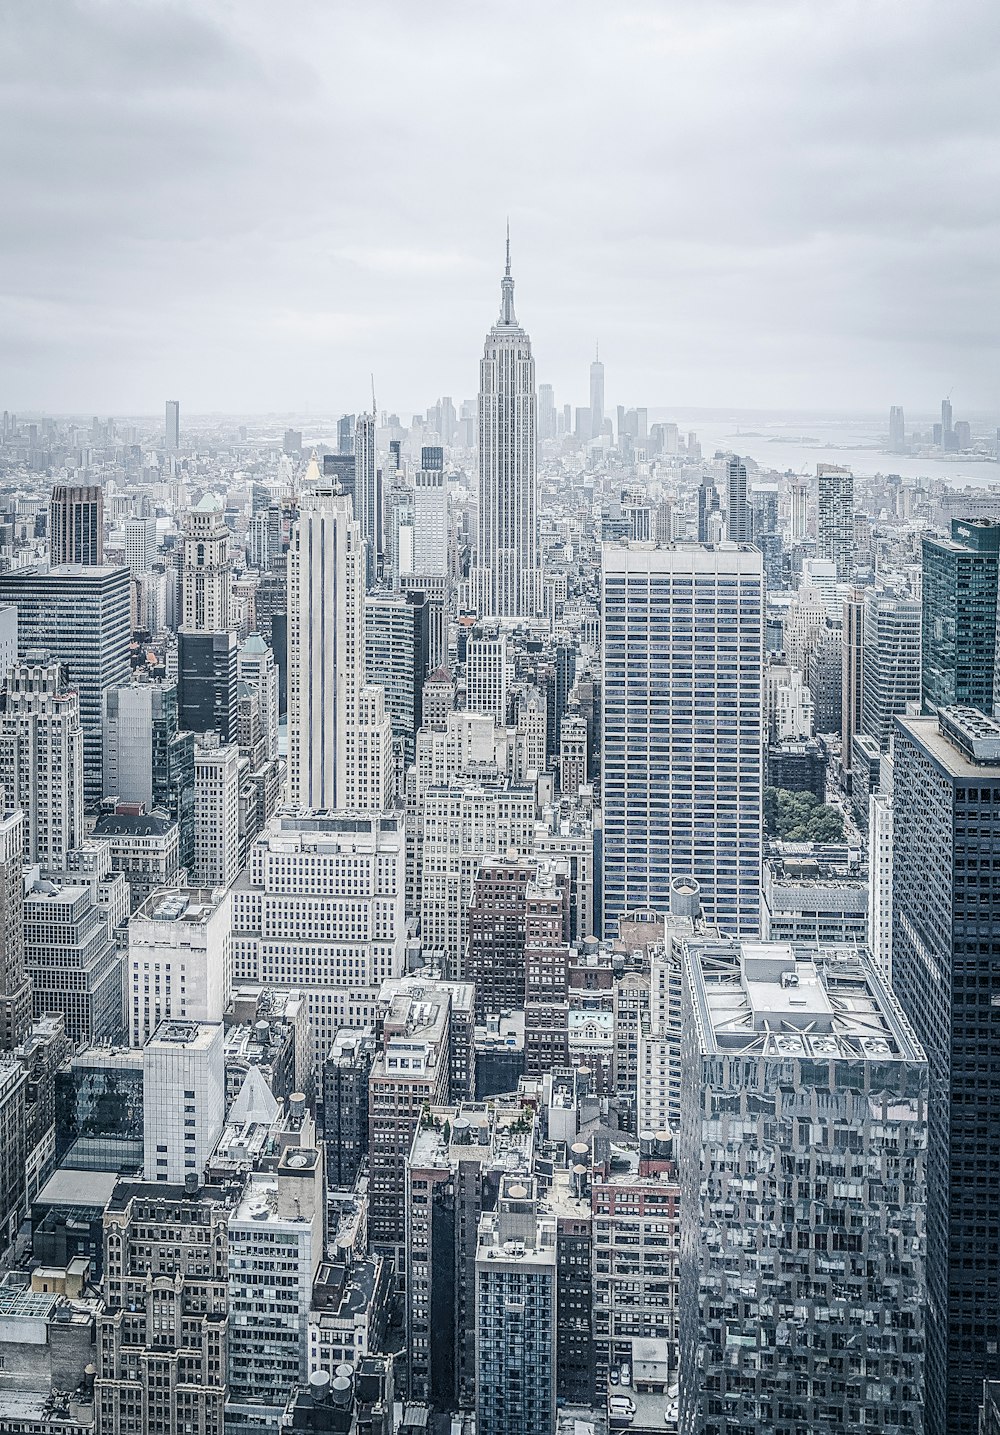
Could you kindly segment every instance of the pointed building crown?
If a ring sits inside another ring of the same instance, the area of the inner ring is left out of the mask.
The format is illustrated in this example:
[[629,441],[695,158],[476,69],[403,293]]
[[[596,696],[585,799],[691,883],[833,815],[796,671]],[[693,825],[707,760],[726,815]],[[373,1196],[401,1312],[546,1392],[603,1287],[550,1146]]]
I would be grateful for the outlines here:
[[506,236],[506,263],[505,274],[501,282],[501,299],[500,324],[513,326],[517,324],[514,308],[514,283],[511,272],[509,224],[508,220]]

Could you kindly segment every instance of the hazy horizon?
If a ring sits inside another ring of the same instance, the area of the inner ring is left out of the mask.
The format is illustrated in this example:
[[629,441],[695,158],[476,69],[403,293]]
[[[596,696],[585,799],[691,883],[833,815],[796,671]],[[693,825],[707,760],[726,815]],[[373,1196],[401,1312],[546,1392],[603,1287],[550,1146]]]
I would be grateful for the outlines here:
[[517,311],[558,404],[586,405],[588,364],[599,339],[610,399],[667,411],[750,410],[929,413],[951,392],[957,413],[989,413],[1000,383],[996,344],[1000,10],[975,3],[813,7],[769,0],[531,6],[520,0],[496,12],[443,0],[429,8],[382,0],[363,6],[155,3],[50,0],[11,6],[1,37],[0,136],[5,202],[0,293],[0,408],[67,413],[152,413],[175,396],[187,413],[297,413],[367,405],[374,370],[380,405],[407,415],[442,394],[473,395],[484,334],[497,313],[505,218],[510,214]]

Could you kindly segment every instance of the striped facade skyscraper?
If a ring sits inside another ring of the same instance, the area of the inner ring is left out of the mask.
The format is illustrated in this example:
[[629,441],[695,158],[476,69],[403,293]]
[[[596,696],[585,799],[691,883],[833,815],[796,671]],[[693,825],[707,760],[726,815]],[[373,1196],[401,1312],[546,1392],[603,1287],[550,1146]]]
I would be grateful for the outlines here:
[[734,936],[758,935],[761,879],[764,709],[762,698],[764,598],[762,557],[753,546],[610,542],[604,544],[602,565],[603,675],[602,743],[604,923],[607,936],[617,935],[619,918],[635,908],[669,909],[671,878],[693,875],[700,884],[706,917]]
[[294,530],[288,559],[288,779],[290,803],[297,807],[318,810],[380,811],[392,804],[391,723],[385,712],[383,689],[365,684],[365,591],[366,543],[352,511],[351,499],[326,482],[302,494],[300,516]]

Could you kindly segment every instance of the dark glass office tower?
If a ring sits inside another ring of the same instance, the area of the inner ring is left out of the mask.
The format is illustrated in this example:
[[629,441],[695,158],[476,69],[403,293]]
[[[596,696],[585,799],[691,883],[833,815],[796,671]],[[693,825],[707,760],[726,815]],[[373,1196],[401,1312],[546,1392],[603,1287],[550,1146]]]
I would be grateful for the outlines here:
[[73,486],[60,484],[53,488],[49,510],[50,563],[53,567],[68,563],[95,566],[103,564],[103,491],[100,485]]
[[212,632],[187,632],[182,629],[179,635],[179,676],[180,724],[183,729],[199,734],[216,730],[226,743],[235,738],[237,714],[237,664],[238,642],[235,630]]
[[935,716],[896,718],[894,798],[893,986],[927,1054],[930,1070],[928,1123],[926,1435],[975,1435],[984,1379],[1000,1376],[1000,1029],[1000,723],[970,708],[952,707]]
[[925,538],[923,544],[922,615],[922,700],[925,713],[954,704],[969,705],[992,715],[1000,690],[997,675],[998,658],[997,639],[998,579],[1000,575],[1000,523],[987,519],[953,519],[950,539]]
[[177,684],[168,684],[154,692],[152,730],[152,784],[154,805],[163,808],[178,824],[180,865],[190,868],[194,862],[194,733],[179,729],[179,708]]

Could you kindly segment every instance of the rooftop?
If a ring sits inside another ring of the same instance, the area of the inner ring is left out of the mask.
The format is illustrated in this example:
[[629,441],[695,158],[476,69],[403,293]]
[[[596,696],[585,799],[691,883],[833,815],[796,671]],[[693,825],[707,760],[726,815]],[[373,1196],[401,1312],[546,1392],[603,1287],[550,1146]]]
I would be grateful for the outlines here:
[[475,1002],[475,988],[473,983],[423,977],[419,975],[410,975],[397,978],[390,978],[383,981],[379,993],[379,1005],[384,1006],[395,1002],[398,997],[405,997],[417,1002],[432,1002],[446,995],[450,996],[452,1012],[472,1014]]
[[151,894],[138,910],[133,918],[133,924],[137,921],[164,921],[203,924],[207,923],[219,908],[224,900],[224,894],[219,890],[192,887],[188,888],[161,888]]
[[100,838],[119,836],[161,836],[167,834],[174,825],[173,820],[163,811],[155,810],[149,813],[137,814],[128,814],[122,813],[106,814],[99,819],[94,828],[94,836]]
[[211,1023],[177,1020],[167,1020],[160,1023],[146,1046],[145,1051],[182,1048],[190,1050],[209,1050],[223,1031],[222,1023]]
[[951,707],[936,716],[907,717],[897,716],[896,726],[922,746],[950,777],[980,782],[985,779],[992,782],[1000,779],[1000,724],[976,710]]
[[57,1169],[34,1200],[37,1205],[66,1205],[78,1207],[105,1207],[111,1196],[118,1178],[115,1172],[83,1170]]
[[48,1320],[59,1301],[60,1297],[52,1293],[39,1293],[32,1290],[28,1276],[24,1272],[14,1271],[6,1273],[0,1281],[0,1318],[7,1320],[13,1318],[28,1318]]
[[752,1052],[785,1057],[923,1061],[924,1055],[889,987],[884,985],[870,958],[852,947],[694,938],[685,942],[685,958],[703,1053]]

